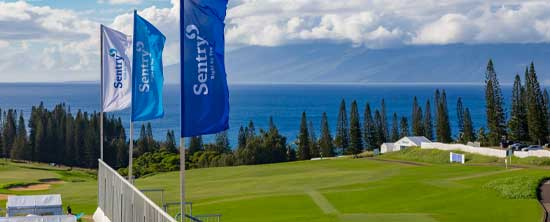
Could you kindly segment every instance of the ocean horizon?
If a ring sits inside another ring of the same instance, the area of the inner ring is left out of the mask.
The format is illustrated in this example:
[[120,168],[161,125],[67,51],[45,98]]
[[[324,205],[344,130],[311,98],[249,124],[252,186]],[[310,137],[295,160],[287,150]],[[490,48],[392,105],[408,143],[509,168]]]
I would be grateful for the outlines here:
[[[236,145],[239,126],[246,126],[251,119],[257,130],[268,127],[268,118],[272,116],[282,135],[286,136],[290,145],[294,142],[299,131],[300,120],[302,111],[307,113],[308,120],[313,121],[316,135],[320,134],[319,127],[322,113],[326,112],[329,119],[329,125],[334,136],[339,105],[342,99],[346,100],[348,113],[352,101],[357,100],[362,119],[365,106],[368,101],[373,109],[379,109],[382,98],[386,100],[388,120],[391,121],[391,116],[395,111],[400,117],[405,116],[411,120],[413,96],[417,96],[420,105],[423,109],[427,98],[431,101],[433,110],[433,96],[436,89],[445,89],[447,93],[447,98],[453,138],[457,133],[456,101],[458,97],[462,97],[464,106],[470,109],[475,130],[485,126],[485,112],[484,89],[483,85],[461,84],[438,85],[426,84],[411,85],[389,84],[372,85],[368,84],[231,84],[229,88],[230,92],[230,128],[228,132],[232,146]],[[27,122],[33,105],[37,106],[43,101],[46,108],[51,109],[56,104],[65,103],[73,113],[79,110],[89,112],[100,111],[99,88],[98,83],[0,83],[0,105],[3,110],[12,108],[22,112]],[[178,136],[180,127],[180,94],[178,85],[165,85],[164,103],[165,115],[162,119],[151,121],[155,138],[159,140],[164,140],[167,130],[174,130]],[[121,117],[128,134],[129,130],[130,109],[106,114]],[[506,105],[511,94],[511,86],[506,85],[502,88]],[[135,139],[139,134],[139,129],[142,123],[136,121],[134,133]],[[204,136],[206,142],[212,141],[213,136]]]

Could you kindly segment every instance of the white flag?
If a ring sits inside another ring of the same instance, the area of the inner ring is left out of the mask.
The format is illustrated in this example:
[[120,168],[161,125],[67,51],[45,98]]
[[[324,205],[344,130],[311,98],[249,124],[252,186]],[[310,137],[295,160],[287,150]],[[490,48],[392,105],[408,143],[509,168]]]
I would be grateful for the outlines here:
[[102,69],[103,73],[103,112],[109,112],[122,110],[130,107],[132,99],[131,75],[132,41],[131,37],[125,34],[104,26],[102,26],[102,32],[103,44],[102,49],[103,65]]

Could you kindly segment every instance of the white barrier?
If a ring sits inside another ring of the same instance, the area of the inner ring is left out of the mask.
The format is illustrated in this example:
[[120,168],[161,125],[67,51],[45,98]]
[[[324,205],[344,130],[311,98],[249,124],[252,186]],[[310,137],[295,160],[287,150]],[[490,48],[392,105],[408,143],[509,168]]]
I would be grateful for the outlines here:
[[531,157],[550,158],[550,151],[546,150],[535,150],[531,151],[515,151],[513,155],[520,158]]
[[506,150],[502,150],[490,148],[480,147],[474,147],[461,144],[448,144],[435,142],[429,143],[423,143],[425,142],[421,143],[421,148],[424,149],[436,149],[450,151],[461,151],[465,152],[478,154],[487,156],[491,156],[501,158],[505,158],[506,156]]
[[109,220],[113,222],[178,222],[160,208],[158,206],[124,178],[102,161],[99,159],[98,180],[98,206]]

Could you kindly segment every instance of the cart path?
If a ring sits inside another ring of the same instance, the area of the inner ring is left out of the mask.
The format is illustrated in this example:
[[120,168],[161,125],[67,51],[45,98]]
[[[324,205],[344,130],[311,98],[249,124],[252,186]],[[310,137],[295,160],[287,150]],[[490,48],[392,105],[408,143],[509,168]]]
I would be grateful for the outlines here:
[[549,218],[550,208],[550,180],[546,180],[541,186],[539,190],[540,190],[540,196],[539,194],[540,200],[540,201],[546,212],[546,222],[550,222],[550,216]]
[[336,215],[340,214],[336,208],[325,198],[322,194],[315,190],[308,190],[310,191],[306,191],[306,192],[311,198],[318,207],[326,214],[336,214]]

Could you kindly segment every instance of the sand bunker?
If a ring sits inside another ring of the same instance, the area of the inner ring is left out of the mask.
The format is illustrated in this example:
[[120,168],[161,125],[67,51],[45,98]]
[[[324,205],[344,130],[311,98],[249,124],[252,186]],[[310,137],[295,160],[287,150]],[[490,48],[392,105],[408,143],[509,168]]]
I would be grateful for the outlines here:
[[46,190],[50,189],[50,184],[33,184],[33,185],[15,186],[8,189],[8,190],[13,191],[37,191]]
[[0,201],[3,200],[7,200],[8,196],[7,194],[0,194]]
[[63,184],[66,182],[62,180],[57,178],[46,178],[38,180],[42,183],[49,184]]

